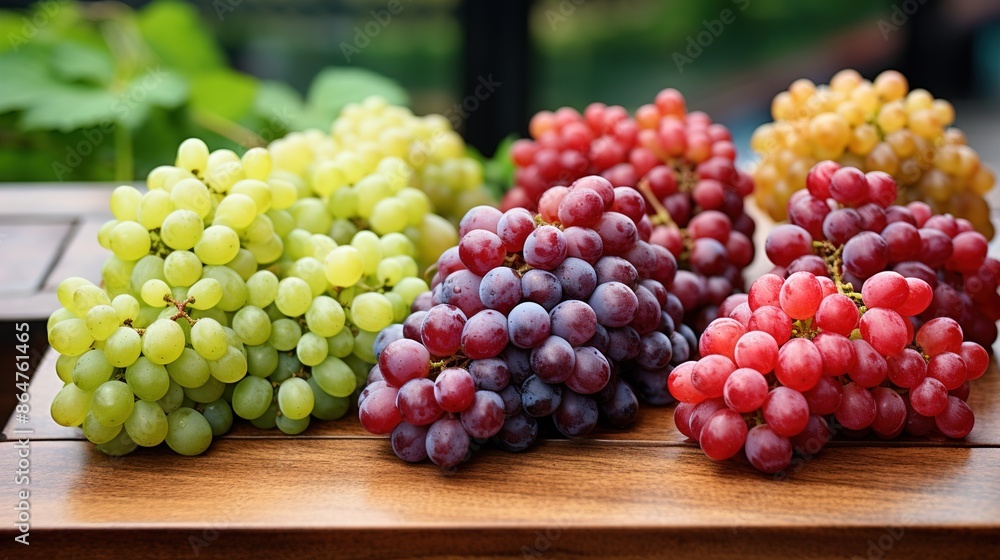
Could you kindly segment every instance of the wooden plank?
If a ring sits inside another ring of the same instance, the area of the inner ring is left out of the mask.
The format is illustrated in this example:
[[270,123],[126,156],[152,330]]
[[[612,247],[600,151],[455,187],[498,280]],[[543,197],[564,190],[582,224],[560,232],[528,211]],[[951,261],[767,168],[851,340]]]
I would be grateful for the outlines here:
[[[82,277],[97,284],[102,282],[101,270],[104,262],[112,253],[99,245],[97,237],[101,226],[108,220],[113,219],[113,215],[109,212],[83,216],[77,225],[60,259],[45,281],[44,290],[53,294],[61,281],[72,276]],[[49,310],[49,314],[56,309]]]
[[[942,436],[885,441],[875,438],[857,440],[833,441],[831,445],[862,446],[952,446],[959,447],[1000,446],[1000,401],[996,397],[1000,392],[1000,368],[994,360],[985,376],[974,382],[969,401],[976,414],[976,427],[965,440],[951,440]],[[34,430],[32,437],[37,440],[83,440],[80,430],[58,426],[51,418],[48,411],[49,404],[62,385],[55,371],[56,354],[50,350],[39,365],[30,386],[32,408],[30,428]],[[687,439],[676,430],[672,419],[673,407],[657,407],[642,405],[638,421],[626,431],[600,427],[588,438],[596,440],[630,442],[647,442],[683,444]],[[326,439],[359,438],[382,439],[363,431],[352,410],[343,420],[328,422],[315,421],[305,433],[294,437]],[[288,437],[275,430],[260,430],[239,419],[231,432],[223,437],[242,439]],[[3,432],[3,437],[12,438],[12,430],[20,426],[10,417]]]
[[[99,214],[108,212],[111,193],[120,183],[5,183],[0,186],[0,216],[18,216],[43,213],[50,216],[70,216],[75,217],[87,214]],[[138,188],[144,189],[144,182],[132,184]]]
[[[937,446],[960,447],[1000,446],[1000,374],[1000,368],[994,360],[986,374],[974,382],[969,401],[976,415],[976,425],[972,433],[964,440],[951,440],[942,436],[885,441],[877,438],[835,441],[830,445],[859,446]],[[54,396],[63,385],[55,372],[56,353],[50,350],[39,365],[30,385],[31,418],[32,438],[36,440],[83,440],[82,431],[59,426],[51,419],[48,408]],[[605,441],[666,443],[677,445],[685,444],[686,438],[676,430],[673,421],[673,406],[657,407],[642,404],[638,421],[626,431],[600,427],[588,439]],[[356,414],[353,410],[342,420],[327,422],[315,421],[305,433],[293,437],[325,439],[384,438],[367,433],[356,420]],[[287,438],[278,430],[260,430],[239,419],[225,439]],[[15,428],[24,426],[9,418],[2,436],[11,440]]]
[[33,223],[29,221],[19,221],[3,220],[0,224],[0,262],[4,263],[0,271],[0,301],[14,299],[35,293],[44,283],[50,270],[57,261],[72,227],[71,222],[65,221],[46,223]]
[[[829,449],[797,471],[780,478],[761,475],[745,464],[712,462],[690,448],[634,445],[627,450],[600,442],[550,442],[518,456],[485,449],[455,473],[443,473],[430,464],[412,466],[396,460],[382,440],[289,440],[220,441],[205,455],[194,460],[161,450],[120,458],[107,458],[84,442],[31,442],[31,528],[37,531],[31,554],[60,550],[59,556],[113,557],[122,555],[128,546],[142,546],[143,558],[191,555],[241,557],[279,554],[284,558],[306,558],[334,552],[337,557],[382,558],[442,558],[478,554],[488,557],[514,557],[536,548],[556,558],[662,557],[668,544],[671,557],[692,557],[771,558],[786,554],[804,558],[861,556],[886,533],[895,556],[906,558],[987,558],[1000,540],[1000,449]],[[14,443],[0,444],[0,470],[16,471]],[[13,479],[4,480],[3,495],[14,495]],[[0,531],[7,539],[15,531],[6,523]]]

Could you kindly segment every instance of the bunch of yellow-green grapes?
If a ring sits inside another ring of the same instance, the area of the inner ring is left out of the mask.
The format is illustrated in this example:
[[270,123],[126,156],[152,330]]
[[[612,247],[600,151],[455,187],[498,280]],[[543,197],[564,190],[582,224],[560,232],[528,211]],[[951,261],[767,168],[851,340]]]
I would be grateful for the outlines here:
[[[464,142],[445,117],[438,115],[416,116],[408,108],[387,104],[382,98],[372,97],[361,103],[348,105],[333,124],[329,135],[315,130],[291,134],[269,145],[276,170],[298,187],[300,195],[299,215],[308,214],[304,228],[315,233],[328,233],[339,242],[349,239],[351,231],[369,229],[379,235],[402,232],[413,241],[418,251],[418,263],[423,267],[433,263],[440,252],[457,243],[457,234],[442,216],[456,223],[471,207],[494,203],[484,187],[483,167],[478,161],[467,156]],[[320,208],[325,208],[332,222],[319,218]]]
[[773,99],[771,110],[774,122],[759,126],[751,140],[751,148],[762,156],[754,172],[757,202],[775,219],[785,219],[787,202],[792,193],[805,187],[806,174],[820,160],[832,160],[867,171],[883,171],[892,175],[900,185],[900,202],[922,200],[930,204],[936,213],[950,212],[968,219],[989,239],[993,234],[988,205],[982,198],[995,184],[995,172],[982,164],[977,153],[967,145],[965,136],[958,128],[949,128],[956,115],[949,101],[935,98],[925,89],[910,89],[905,76],[891,69],[880,74],[872,81],[865,80],[855,70],[839,71],[828,85],[817,86],[808,80],[799,79]]
[[[114,218],[102,226],[97,241],[112,252],[102,270],[103,288],[77,277],[65,279],[56,292],[62,307],[49,318],[47,338],[59,355],[56,371],[65,384],[51,404],[52,419],[63,426],[81,426],[85,436],[107,454],[120,455],[164,442],[176,452],[190,456],[205,452],[213,438],[229,431],[235,415],[292,434],[305,430],[312,416],[326,421],[344,416],[374,360],[373,341],[379,330],[405,317],[414,298],[428,287],[418,276],[415,245],[404,235],[356,231],[339,243],[328,235],[311,233],[299,226],[315,226],[308,208],[319,199],[300,199],[301,180],[273,168],[271,152],[257,147],[240,157],[228,149],[211,152],[201,140],[189,139],[180,146],[175,165],[159,167],[149,174],[146,193],[127,185],[114,190],[110,203]],[[319,207],[328,227],[332,225],[324,205]]]

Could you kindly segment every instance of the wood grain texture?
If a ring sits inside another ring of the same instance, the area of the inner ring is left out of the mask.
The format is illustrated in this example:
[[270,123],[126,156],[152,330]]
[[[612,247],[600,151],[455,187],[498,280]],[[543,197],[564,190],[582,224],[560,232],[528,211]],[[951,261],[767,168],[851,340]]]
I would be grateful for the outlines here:
[[[865,556],[869,540],[891,532],[893,552],[903,558],[983,558],[1000,540],[1000,449],[830,449],[783,477],[764,476],[745,464],[709,461],[693,448],[636,444],[627,448],[602,442],[548,442],[517,456],[486,449],[456,473],[443,473],[431,464],[409,465],[396,460],[383,440],[268,440],[217,442],[206,455],[192,460],[159,449],[119,459],[105,457],[85,442],[34,442],[31,455],[32,524],[40,551],[53,546],[88,557],[112,557],[130,543],[155,557],[193,556],[192,542],[200,545],[198,557],[245,557],[250,551],[290,558],[334,556],[356,558],[516,557],[537,547],[552,558],[633,558],[668,554],[679,557],[776,557],[787,553],[802,558]],[[14,471],[13,443],[0,444],[0,470]]]
[[[43,286],[52,267],[56,264],[72,228],[72,224],[68,222],[34,223],[1,221],[0,226],[0,262],[4,263],[0,271],[0,298],[14,299],[33,294]],[[32,317],[17,317],[24,320]]]
[[[937,446],[956,447],[1000,446],[1000,368],[994,360],[985,376],[973,382],[973,388],[969,401],[976,415],[976,425],[972,433],[963,440],[952,440],[941,436],[926,438],[903,438],[887,442],[873,437],[861,439],[847,439],[831,442],[832,446],[888,446],[905,447],[912,446],[933,447]],[[62,384],[55,372],[56,353],[49,350],[39,365],[30,386],[31,401],[33,405],[30,428],[34,429],[33,440],[84,440],[80,429],[65,428],[52,421],[48,411],[48,405]],[[687,445],[685,437],[675,428],[673,420],[673,406],[657,407],[642,405],[637,422],[626,431],[600,427],[587,437],[593,440],[644,443],[663,443],[675,445]],[[323,438],[381,439],[385,437],[370,434],[361,427],[353,410],[343,420],[328,422],[314,422],[299,438]],[[270,439],[288,437],[276,430],[260,430],[243,421],[237,421],[232,431],[223,438],[244,439]],[[13,429],[20,426],[10,418],[3,431],[2,438],[11,438]]]

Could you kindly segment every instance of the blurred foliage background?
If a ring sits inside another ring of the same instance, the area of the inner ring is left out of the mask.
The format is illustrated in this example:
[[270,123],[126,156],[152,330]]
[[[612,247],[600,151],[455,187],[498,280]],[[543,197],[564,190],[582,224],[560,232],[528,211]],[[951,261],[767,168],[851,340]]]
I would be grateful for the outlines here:
[[[509,52],[520,76],[500,76],[492,104],[517,99],[514,116],[500,122],[479,123],[475,115],[458,119],[459,127],[489,127],[473,137],[477,149],[492,154],[499,140],[512,133],[523,134],[533,111],[567,105],[581,108],[595,99],[634,109],[668,85],[682,90],[692,108],[710,111],[716,119],[731,125],[738,139],[766,119],[770,98],[799,76],[825,83],[840,67],[855,67],[870,78],[883,68],[899,68],[914,84],[951,99],[996,99],[1000,93],[1000,0],[926,0],[807,2],[776,0],[509,0],[503,9],[521,7],[526,16],[510,29],[497,30],[468,18],[471,0],[158,0],[121,3],[44,0],[40,3],[0,1],[0,181],[73,181],[142,179],[150,169],[171,159],[178,143],[188,136],[203,137],[212,147],[246,147],[263,144],[292,130],[328,126],[343,104],[377,92],[420,113],[454,111],[475,85],[470,60]],[[491,37],[487,47],[468,48],[477,33]]]

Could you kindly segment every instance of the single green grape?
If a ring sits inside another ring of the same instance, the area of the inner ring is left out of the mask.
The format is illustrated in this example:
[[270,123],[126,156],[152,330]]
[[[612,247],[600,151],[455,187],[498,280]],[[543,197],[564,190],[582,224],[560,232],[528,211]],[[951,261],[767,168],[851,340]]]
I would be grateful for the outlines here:
[[213,377],[209,377],[205,384],[199,387],[193,388],[184,388],[185,397],[196,403],[206,404],[221,398],[225,390],[225,384]]
[[64,383],[72,383],[72,372],[80,356],[69,356],[60,354],[57,358],[55,367],[58,377]]
[[50,408],[50,415],[57,424],[67,427],[75,427],[82,424],[90,408],[93,391],[84,391],[71,382],[59,390],[53,398]]
[[143,227],[150,231],[162,227],[163,223],[166,218],[174,209],[170,193],[163,190],[151,190],[144,195],[140,201],[137,210],[136,221],[140,223]]
[[309,416],[296,420],[291,419],[284,415],[278,415],[275,419],[275,425],[284,433],[288,435],[296,435],[301,433],[307,429],[310,423],[310,418]]
[[195,178],[188,178],[177,182],[170,191],[170,199],[174,208],[191,210],[203,219],[207,217],[212,209],[212,199],[211,194],[205,185],[199,180]]
[[302,335],[302,330],[299,324],[292,319],[286,318],[282,318],[273,322],[271,326],[271,332],[268,341],[277,351],[286,352],[295,349]]
[[138,332],[132,328],[123,326],[117,328],[105,341],[103,351],[106,359],[112,366],[120,368],[127,367],[135,362],[140,355],[142,350],[142,339]]
[[166,369],[171,379],[185,388],[195,388],[204,385],[208,380],[210,376],[210,369],[209,362],[196,351],[192,348],[184,346],[178,358],[166,364]]
[[309,330],[323,337],[331,337],[342,331],[346,320],[346,316],[342,307],[336,300],[328,296],[319,296],[314,299],[305,315],[305,319]]
[[276,427],[276,422],[278,411],[278,405],[276,399],[270,403],[263,413],[257,417],[250,420],[252,425],[260,429],[272,429]]
[[260,265],[267,265],[276,262],[282,257],[284,250],[284,246],[280,237],[276,233],[264,241],[259,243],[248,242],[245,247],[248,252],[254,257],[256,263]]
[[104,426],[111,427],[121,425],[131,414],[135,401],[133,393],[128,384],[115,380],[104,382],[95,390],[91,399],[91,413],[95,419]]
[[251,223],[241,234],[241,239],[248,242],[255,243],[261,243],[269,239],[275,232],[273,224],[270,218],[265,214],[258,214]]
[[296,347],[296,354],[299,360],[305,365],[310,366],[314,366],[322,362],[328,355],[329,348],[326,339],[313,332],[306,332],[300,338]]
[[262,214],[266,212],[271,208],[272,202],[271,191],[267,183],[261,180],[251,179],[243,179],[234,184],[230,190],[230,196],[238,194],[246,195],[254,201],[257,214]]
[[105,340],[116,331],[120,323],[118,313],[114,307],[110,305],[99,305],[92,308],[87,312],[85,320],[88,331],[91,337],[99,341]]
[[279,409],[283,415],[293,420],[300,420],[309,416],[312,411],[314,402],[314,398],[311,387],[303,378],[293,377],[286,380],[279,385],[277,397],[278,399]]
[[246,346],[247,355],[246,359],[247,365],[247,373],[257,377],[268,377],[277,368],[279,361],[278,352],[272,345],[265,342],[264,344]]
[[326,257],[338,246],[337,242],[327,235],[323,234],[313,234],[311,238],[313,250],[311,257],[321,262],[325,262]]
[[153,447],[164,441],[168,428],[166,416],[159,405],[150,401],[138,400],[135,404],[131,413],[124,423],[125,430],[133,441],[138,445],[145,447]]
[[393,287],[392,292],[401,295],[407,306],[412,305],[413,301],[422,293],[428,291],[429,287],[425,281],[419,278],[409,277],[403,279]]
[[321,261],[313,257],[303,257],[295,262],[288,272],[287,276],[293,276],[303,279],[310,287],[313,297],[323,294],[328,289],[329,284],[325,274],[325,266]]
[[158,401],[166,396],[171,385],[171,380],[166,367],[159,364],[155,364],[144,357],[139,357],[135,362],[127,367],[125,371],[125,380],[132,392],[140,399],[150,401]]
[[353,355],[370,364],[376,363],[377,360],[374,354],[374,342],[379,332],[374,332],[363,330],[359,330],[355,337]]
[[234,391],[232,404],[235,414],[242,418],[252,420],[263,415],[271,404],[274,392],[271,384],[268,380],[258,377],[248,376],[238,382]]
[[167,444],[172,450],[181,455],[192,456],[198,455],[206,451],[212,441],[213,431],[211,426],[204,416],[195,410],[182,407],[171,413],[167,418],[168,428],[165,439]]
[[223,225],[213,225],[204,230],[194,247],[194,252],[205,265],[224,265],[233,259],[238,253],[240,246],[240,240],[234,229]]
[[392,304],[382,293],[371,292],[357,295],[352,303],[351,310],[351,316],[355,325],[364,330],[377,332],[391,324],[394,316]]
[[344,361],[335,357],[328,357],[321,363],[312,368],[312,377],[326,394],[336,397],[348,397],[353,393],[357,385],[354,373]]
[[339,218],[334,220],[328,235],[339,245],[348,245],[353,237],[358,232],[358,228],[350,220]]
[[180,358],[185,348],[185,337],[184,330],[176,322],[169,319],[158,319],[145,328],[142,338],[142,352],[151,362],[159,364],[169,364]]
[[275,299],[275,303],[280,311],[284,314],[290,317],[296,317],[302,315],[308,310],[313,298],[312,291],[308,284],[303,279],[292,277],[288,277],[281,280],[279,283],[277,295]]
[[275,370],[267,378],[274,383],[280,383],[296,374],[300,373],[303,368],[302,364],[293,353],[278,353],[278,364]]
[[253,306],[246,306],[237,311],[232,320],[232,327],[236,332],[245,344],[254,345],[262,344],[267,341],[271,333],[271,323],[269,318],[266,313],[260,308]]
[[351,246],[357,248],[363,261],[363,273],[366,275],[376,275],[378,264],[383,258],[382,250],[379,238],[375,233],[365,230],[361,230],[355,235],[351,242]]
[[120,429],[118,435],[109,441],[97,445],[97,449],[109,456],[121,456],[126,455],[134,451],[138,446],[130,437],[125,429]]
[[110,379],[114,371],[114,367],[109,363],[103,351],[98,349],[94,349],[88,351],[78,358],[72,373],[73,382],[81,389],[85,391],[93,391]]
[[92,412],[88,412],[82,424],[83,433],[86,438],[93,443],[98,444],[105,444],[115,439],[122,430],[122,424],[118,424],[113,426],[107,426],[102,424],[96,420]]
[[236,256],[224,265],[236,272],[244,282],[253,274],[256,272],[258,263],[253,253],[249,250],[241,247],[237,252]]
[[129,186],[118,186],[112,193],[110,200],[110,208],[115,218],[121,221],[135,221],[137,208],[143,194],[133,187]]
[[212,225],[223,225],[231,227],[233,229],[246,229],[257,215],[257,204],[250,197],[245,194],[239,193],[230,194],[221,200],[215,210],[215,216],[212,221]]
[[314,394],[314,403],[312,415],[321,420],[335,420],[344,416],[350,408],[351,400],[349,397],[335,397],[330,395],[320,388],[315,376],[309,378],[308,382]]
[[182,142],[178,148],[175,165],[196,173],[202,172],[207,169],[209,156],[209,150],[204,141],[196,138],[189,138]]
[[129,286],[129,292],[133,294],[140,294],[143,285],[150,280],[154,279],[165,280],[164,270],[164,259],[155,255],[146,255],[136,262],[130,275]]
[[127,320],[133,320],[138,316],[141,306],[138,300],[130,294],[121,294],[112,299],[111,305],[116,311],[118,323],[123,323]]
[[332,337],[327,338],[329,350],[329,355],[338,358],[344,358],[352,354],[354,345],[354,336],[349,329],[345,328]]
[[106,292],[99,287],[91,284],[79,286],[72,294],[72,305],[69,309],[75,313],[78,317],[85,317],[88,311],[96,306],[103,305],[110,305],[111,301]]
[[134,261],[149,253],[151,244],[148,230],[139,223],[132,221],[121,221],[110,233],[109,242],[111,249],[115,255],[124,260]]
[[187,287],[192,285],[201,278],[202,272],[203,264],[193,252],[182,250],[172,252],[164,259],[163,272],[166,282],[173,286],[182,286]]
[[203,273],[203,278],[211,278],[217,280],[222,286],[222,297],[216,305],[224,311],[230,312],[234,312],[238,310],[246,304],[248,293],[246,284],[239,274],[230,268],[225,266],[205,266]]
[[204,405],[202,414],[211,426],[212,435],[217,437],[225,434],[231,429],[234,419],[232,410],[228,402],[224,399],[220,399]]
[[226,354],[228,345],[225,331],[223,326],[216,320],[209,317],[204,317],[198,319],[192,327],[190,333],[191,345],[195,351],[207,360],[214,360],[222,358]]
[[217,306],[222,299],[224,294],[222,284],[214,278],[202,278],[193,284],[188,291],[188,297],[195,299],[187,305],[195,309],[207,309]]
[[163,242],[169,247],[176,250],[188,250],[193,248],[202,237],[205,230],[203,220],[197,213],[187,209],[176,209],[169,213],[164,219],[160,229],[160,235]]
[[143,303],[152,307],[165,307],[170,305],[166,298],[171,297],[171,289],[165,281],[157,279],[152,279],[143,284],[140,294]]
[[268,270],[260,270],[252,275],[246,282],[248,294],[247,303],[262,309],[268,307],[274,300],[277,294],[279,281],[276,275],[272,272]]
[[256,147],[245,152],[241,159],[242,164],[247,178],[252,179],[265,180],[271,175],[272,163],[272,159],[269,151],[266,148]]
[[185,398],[183,387],[171,380],[169,380],[169,386],[165,395],[156,401],[165,414],[169,414],[181,406]]
[[238,381],[244,377],[248,370],[248,364],[246,356],[238,349],[232,346],[228,346],[226,354],[222,358],[208,362],[208,368],[214,378],[224,383],[233,383]]
[[345,287],[352,286],[360,280],[364,273],[364,262],[360,252],[357,248],[350,245],[342,245],[330,252],[324,261],[326,277],[334,287]]
[[66,309],[72,311],[76,308],[73,303],[73,296],[77,288],[82,286],[93,285],[90,281],[81,277],[70,277],[61,281],[57,287],[57,298],[62,306]]
[[382,235],[394,232],[400,232],[408,225],[409,215],[405,200],[395,197],[388,197],[377,202],[372,211],[369,221],[369,225],[375,233]]

